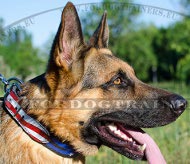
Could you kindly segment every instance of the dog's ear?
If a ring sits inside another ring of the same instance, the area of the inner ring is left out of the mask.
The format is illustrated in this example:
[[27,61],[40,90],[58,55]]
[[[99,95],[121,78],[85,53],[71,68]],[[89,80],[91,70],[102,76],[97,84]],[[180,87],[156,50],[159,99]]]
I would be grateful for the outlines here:
[[72,3],[70,2],[68,2],[64,9],[62,13],[62,17],[60,25],[56,36],[54,42],[51,54],[53,58],[52,59],[56,64],[58,66],[63,67],[67,70],[68,70],[73,62],[79,58],[79,53],[84,44],[82,31],[80,22],[76,9]]
[[105,11],[103,15],[99,25],[95,31],[93,35],[90,39],[90,43],[89,44],[94,47],[99,48],[106,48],[108,47],[109,35],[109,30],[107,22],[107,12]]

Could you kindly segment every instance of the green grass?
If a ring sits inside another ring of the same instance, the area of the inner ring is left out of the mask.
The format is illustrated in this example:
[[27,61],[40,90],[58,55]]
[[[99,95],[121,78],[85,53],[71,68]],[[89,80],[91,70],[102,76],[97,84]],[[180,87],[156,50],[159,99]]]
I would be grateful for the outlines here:
[[[189,106],[186,110],[178,120],[173,123],[166,126],[157,128],[149,129],[144,129],[156,142],[160,148],[162,153],[164,156],[168,164],[189,164],[190,162],[190,115]],[[106,147],[101,147],[98,154],[94,156],[87,157],[87,164],[117,164],[127,164],[145,164],[145,162],[135,161],[133,161],[121,155]],[[188,87],[183,83],[176,83],[172,82],[174,83],[164,83],[154,84],[154,86],[163,88],[179,94],[185,97],[189,102],[190,104],[190,87]]]

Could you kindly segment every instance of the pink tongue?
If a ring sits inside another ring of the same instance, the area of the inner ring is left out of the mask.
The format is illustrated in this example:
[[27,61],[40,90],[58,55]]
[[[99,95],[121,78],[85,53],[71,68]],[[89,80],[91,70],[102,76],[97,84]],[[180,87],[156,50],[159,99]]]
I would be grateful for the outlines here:
[[147,159],[149,164],[166,164],[166,162],[162,154],[161,153],[159,148],[153,139],[146,133],[144,132],[143,134],[143,131],[141,132],[131,130],[127,130],[128,133],[137,141],[141,144],[143,145],[144,143],[146,144],[146,148],[145,152],[146,156]]

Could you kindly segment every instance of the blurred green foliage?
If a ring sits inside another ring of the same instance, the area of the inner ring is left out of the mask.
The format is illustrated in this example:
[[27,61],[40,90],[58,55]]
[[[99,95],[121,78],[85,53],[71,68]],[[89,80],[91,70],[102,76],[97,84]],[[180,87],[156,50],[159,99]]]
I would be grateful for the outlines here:
[[137,31],[132,31],[125,36],[125,35],[120,37],[119,42],[119,46],[117,48],[115,43],[113,50],[117,52],[116,55],[122,59],[128,62],[134,69],[136,73],[137,77],[145,81],[150,80],[151,82],[152,78],[150,72],[153,68],[157,67],[157,61],[153,49],[151,45],[152,44],[153,36],[157,33],[157,29],[153,26],[151,26],[147,28],[143,28]]
[[34,47],[32,41],[32,35],[27,32],[26,30],[21,29],[17,29],[9,32],[9,34],[4,34],[1,29],[0,27],[1,36],[2,40],[1,39],[0,50],[0,62],[2,63],[0,67],[0,73],[9,78],[12,73],[8,74],[7,70],[10,70],[16,74],[13,76],[19,76],[21,79],[26,80],[26,78],[31,76],[32,75],[36,75],[40,73],[42,73],[41,70],[45,69],[45,61],[42,54],[41,53],[40,49]]
[[181,80],[186,82],[186,84],[190,85],[190,54],[187,54],[186,56],[179,61],[177,71],[178,69],[177,75],[180,80],[181,78]]
[[190,39],[189,35],[190,31],[190,19],[185,18],[181,21],[177,23],[166,28],[161,28],[155,37],[154,41],[153,42],[153,48],[155,52],[157,58],[157,62],[159,63],[158,67],[158,71],[159,79],[162,80],[187,80],[188,82],[189,75],[184,72],[184,68],[188,73],[188,69],[190,72],[190,66],[187,68],[182,61],[184,61],[190,53],[190,49],[189,47],[190,43]]

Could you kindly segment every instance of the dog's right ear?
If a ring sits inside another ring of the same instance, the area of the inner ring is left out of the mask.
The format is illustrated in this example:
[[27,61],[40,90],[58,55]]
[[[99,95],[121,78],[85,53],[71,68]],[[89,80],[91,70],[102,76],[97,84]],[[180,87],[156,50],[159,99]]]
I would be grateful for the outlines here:
[[62,17],[60,25],[56,36],[54,42],[51,52],[50,63],[49,63],[51,66],[51,61],[59,67],[63,67],[66,70],[68,71],[71,66],[73,62],[79,58],[79,52],[83,46],[84,44],[81,26],[80,22],[76,9],[72,3],[70,2],[68,2],[64,9],[62,13]]
[[94,47],[99,48],[106,48],[108,47],[109,35],[109,30],[107,22],[107,12],[105,11],[103,15],[99,24],[99,25],[95,31],[93,35],[90,39],[90,40],[89,44]]

